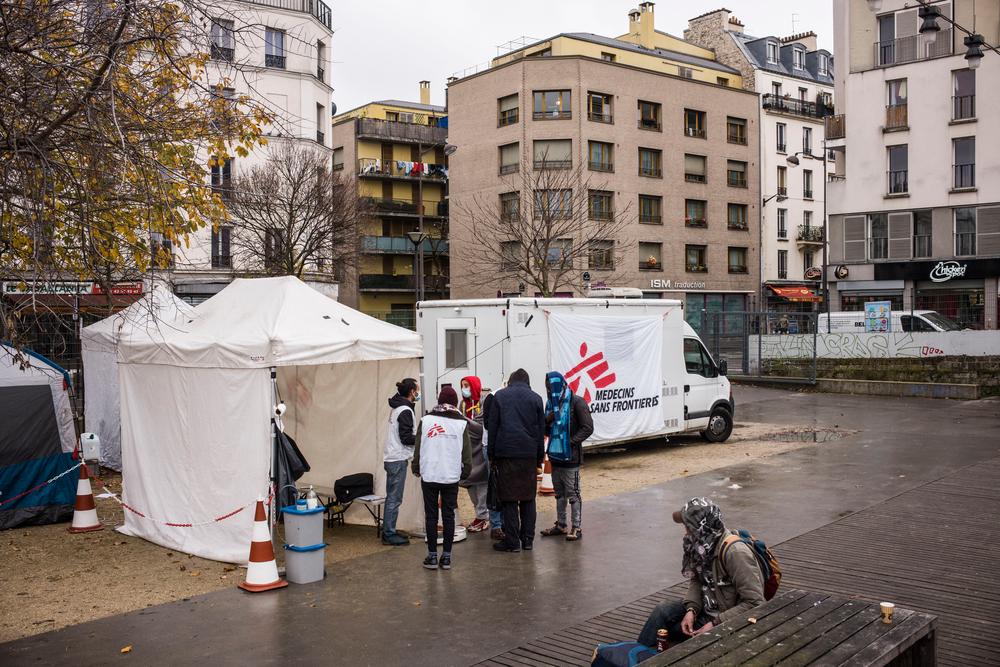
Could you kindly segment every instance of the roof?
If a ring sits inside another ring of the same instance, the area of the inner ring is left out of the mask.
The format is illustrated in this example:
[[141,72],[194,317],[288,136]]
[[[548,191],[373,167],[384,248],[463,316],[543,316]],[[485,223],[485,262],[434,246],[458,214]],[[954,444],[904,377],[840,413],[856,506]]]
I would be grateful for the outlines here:
[[[756,69],[829,86],[834,84],[833,74],[834,58],[829,51],[822,49],[806,53],[806,69],[796,69],[792,68],[792,50],[795,44],[791,42],[786,43],[782,39],[792,39],[773,36],[756,37],[742,33],[728,32],[749,63]],[[766,44],[770,41],[779,45],[779,63],[768,63],[766,55]],[[829,75],[821,76],[818,69],[818,53],[828,56]],[[811,33],[802,33],[793,37],[800,37]]]
[[432,105],[390,99],[388,100],[379,100],[371,103],[393,106],[397,106],[411,108],[424,111],[432,111],[444,113],[446,110],[444,106]]
[[82,329],[80,335],[82,345],[85,350],[102,351],[114,354],[119,337],[137,329],[156,331],[162,328],[173,328],[183,325],[195,316],[194,307],[174,295],[165,283],[155,282],[152,290],[127,308]]

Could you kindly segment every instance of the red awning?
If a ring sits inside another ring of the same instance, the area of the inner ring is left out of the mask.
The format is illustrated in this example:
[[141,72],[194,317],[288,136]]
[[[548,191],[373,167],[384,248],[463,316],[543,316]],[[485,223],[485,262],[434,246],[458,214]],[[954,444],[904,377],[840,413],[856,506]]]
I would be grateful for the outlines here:
[[791,302],[820,302],[824,299],[812,289],[806,286],[778,286],[768,285],[768,288],[778,296],[783,298]]

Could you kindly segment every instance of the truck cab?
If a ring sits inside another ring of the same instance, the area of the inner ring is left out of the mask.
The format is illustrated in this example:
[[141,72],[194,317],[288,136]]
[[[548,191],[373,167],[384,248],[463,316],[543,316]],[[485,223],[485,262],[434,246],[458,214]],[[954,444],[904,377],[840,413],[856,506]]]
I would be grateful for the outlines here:
[[721,442],[726,440],[732,432],[735,409],[731,383],[726,376],[728,370],[725,360],[715,361],[693,329],[685,322],[683,326],[684,396],[685,431],[699,431],[704,438],[711,442]]

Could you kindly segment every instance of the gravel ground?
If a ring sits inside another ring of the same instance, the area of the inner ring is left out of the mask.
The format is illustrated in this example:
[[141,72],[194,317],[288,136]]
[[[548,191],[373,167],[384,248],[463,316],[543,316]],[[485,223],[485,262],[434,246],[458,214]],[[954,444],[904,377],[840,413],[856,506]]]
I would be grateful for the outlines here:
[[[236,585],[244,574],[233,566],[186,555],[113,531],[113,527],[123,522],[122,509],[113,499],[97,499],[98,513],[106,530],[76,535],[67,534],[67,524],[21,528],[0,533],[0,560],[5,565],[0,572],[0,641],[11,640],[91,620],[198,595]],[[732,438],[725,444],[709,444],[694,436],[673,437],[670,443],[648,442],[611,451],[589,453],[585,458],[581,482],[585,501],[634,490],[672,479],[779,453],[812,443],[794,438],[807,429],[785,428],[771,424],[738,424]],[[327,528],[326,562],[332,563],[389,549],[376,540],[372,526],[346,526]],[[554,515],[555,499],[539,498],[539,527],[546,526]],[[459,491],[459,519],[467,523],[475,517],[466,491]],[[120,476],[110,474],[103,479],[113,491],[121,491]],[[478,535],[469,539],[486,539]]]

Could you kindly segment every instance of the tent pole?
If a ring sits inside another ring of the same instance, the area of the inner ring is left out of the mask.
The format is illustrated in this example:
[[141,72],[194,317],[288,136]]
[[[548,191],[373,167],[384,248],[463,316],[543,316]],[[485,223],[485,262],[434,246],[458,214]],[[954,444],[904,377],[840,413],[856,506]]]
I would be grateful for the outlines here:
[[276,496],[277,491],[276,486],[276,461],[277,439],[277,425],[275,415],[276,406],[278,405],[278,398],[276,378],[276,367],[270,367],[270,375],[272,395],[272,413],[270,421],[271,433],[270,461],[269,468],[270,494],[271,498],[269,502],[269,520],[271,536],[273,541],[275,532],[274,529],[276,521],[275,510],[277,501]]

